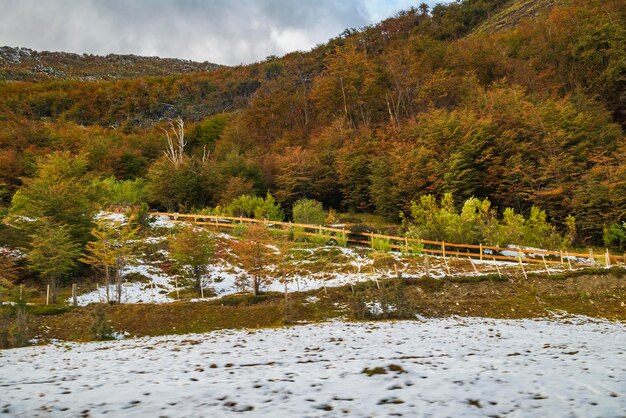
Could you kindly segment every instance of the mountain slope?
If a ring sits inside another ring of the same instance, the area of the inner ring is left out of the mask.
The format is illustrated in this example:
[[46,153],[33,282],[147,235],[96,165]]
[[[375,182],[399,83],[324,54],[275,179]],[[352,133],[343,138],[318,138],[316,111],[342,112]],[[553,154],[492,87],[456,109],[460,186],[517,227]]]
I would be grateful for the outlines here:
[[214,70],[221,66],[206,62],[202,63],[185,60],[153,57],[144,57],[132,55],[122,55],[110,54],[106,56],[100,56],[88,54],[77,54],[61,52],[37,51],[26,48],[16,48],[5,46],[0,48],[0,80],[7,81],[44,81],[58,79],[66,79],[92,81],[136,78],[154,76],[167,76]]
[[[374,212],[393,220],[411,211],[411,203],[427,194],[453,193],[457,206],[470,197],[488,198],[496,211],[514,208],[516,213],[530,214],[534,205],[546,210],[548,218],[564,228],[574,215],[580,243],[602,242],[605,228],[626,221],[626,148],[622,126],[626,121],[626,5],[623,1],[573,0],[552,3],[548,0],[467,0],[434,7],[407,10],[374,26],[346,32],[309,52],[298,52],[246,66],[222,67],[212,71],[171,76],[90,82],[67,80],[0,84],[0,161],[6,168],[0,172],[0,180],[7,185],[3,198],[7,204],[24,176],[33,174],[33,158],[57,150],[86,151],[94,174],[148,180],[151,206],[181,210],[226,204],[243,193],[264,194],[269,190],[287,212],[300,197],[315,198],[328,207],[349,211]],[[188,164],[174,171],[163,157],[165,120],[180,116],[186,121]]]

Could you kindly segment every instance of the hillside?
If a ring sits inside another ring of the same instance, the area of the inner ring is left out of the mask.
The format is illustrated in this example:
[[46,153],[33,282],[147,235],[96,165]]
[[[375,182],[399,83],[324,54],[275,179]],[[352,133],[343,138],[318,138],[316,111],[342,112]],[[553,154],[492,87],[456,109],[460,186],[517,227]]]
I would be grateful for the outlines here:
[[95,81],[125,79],[145,77],[168,76],[209,71],[213,71],[221,66],[207,62],[201,63],[186,60],[139,56],[110,54],[106,56],[100,56],[88,54],[77,54],[62,52],[36,51],[26,48],[3,46],[0,50],[0,81],[33,81],[37,82],[53,80],[72,80]]
[[[458,0],[430,7],[424,3],[368,27],[349,29],[311,50],[232,67],[153,57],[80,55],[0,47],[0,358],[1,416],[228,416],[245,413],[251,416],[620,416],[624,410],[626,321],[626,2],[622,0]],[[107,17],[130,17],[128,6],[146,17],[137,27],[170,28],[186,43],[199,24],[232,37],[233,45],[256,36],[254,21],[240,26],[242,8],[299,30],[280,33],[281,43],[297,40],[308,19],[343,12],[322,4],[283,3],[272,1],[218,2],[224,13],[204,8],[224,25],[216,28],[188,2],[175,1],[146,12],[139,2],[107,2]],[[56,21],[41,4],[25,1],[21,11],[43,14],[41,31]],[[100,19],[103,5],[87,2],[81,8]]]
[[[297,52],[249,65],[182,74],[204,64],[146,58],[113,57],[110,69],[93,65],[108,58],[63,55],[67,67],[50,65],[48,55],[32,53],[46,66],[75,79],[68,80],[33,77],[39,81],[0,83],[0,183],[0,198],[6,207],[23,182],[35,175],[37,158],[55,151],[67,151],[87,157],[87,176],[133,181],[144,186],[143,200],[152,208],[185,211],[224,206],[240,195],[271,193],[289,216],[293,203],[303,197],[317,199],[327,208],[348,212],[375,213],[395,223],[410,215],[412,204],[428,193],[438,197],[450,192],[457,210],[471,197],[488,198],[492,209],[501,215],[508,208],[527,217],[536,206],[563,232],[575,217],[576,245],[608,245],[623,249],[626,214],[626,149],[623,126],[625,119],[626,8],[622,1],[537,1],[467,0],[434,7],[407,10],[368,28],[349,30],[308,52]],[[178,115],[184,119],[186,140],[183,163],[174,167],[162,154],[166,144],[163,129]],[[24,67],[10,67],[7,78],[16,79],[37,66],[24,50]]]

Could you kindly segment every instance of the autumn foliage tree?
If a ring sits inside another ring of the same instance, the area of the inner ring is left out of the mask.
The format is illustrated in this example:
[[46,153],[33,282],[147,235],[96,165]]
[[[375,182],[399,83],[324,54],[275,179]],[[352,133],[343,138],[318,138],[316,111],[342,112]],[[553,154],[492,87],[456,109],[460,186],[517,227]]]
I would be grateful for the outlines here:
[[[104,273],[107,303],[114,300],[119,304],[122,300],[122,285],[124,268],[136,259],[139,251],[138,237],[138,228],[128,222],[122,223],[101,217],[91,232],[93,238],[87,244],[85,249],[86,253],[80,261],[90,265]],[[110,289],[112,282],[114,282],[115,299],[111,298]],[[111,280],[113,275],[114,281]]]
[[271,263],[275,250],[267,245],[270,240],[270,236],[265,226],[261,225],[249,225],[242,237],[242,239],[233,244],[233,248],[234,254],[238,257],[239,263],[246,272],[249,280],[249,288],[254,296],[258,295],[267,279],[269,272],[268,267]]

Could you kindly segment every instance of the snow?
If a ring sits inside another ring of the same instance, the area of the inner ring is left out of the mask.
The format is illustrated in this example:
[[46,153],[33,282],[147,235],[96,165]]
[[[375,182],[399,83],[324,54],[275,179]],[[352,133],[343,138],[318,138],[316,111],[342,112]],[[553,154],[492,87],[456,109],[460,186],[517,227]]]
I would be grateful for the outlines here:
[[[135,273],[139,274],[148,279],[148,281],[126,282],[122,284],[122,295],[121,299],[122,303],[168,303],[176,300],[167,295],[176,290],[174,278],[167,275],[157,268],[148,264],[144,264],[142,260],[138,260],[138,264],[126,267],[123,272],[123,276]],[[82,294],[77,296],[77,304],[80,306],[85,306],[91,303],[99,303],[106,300],[106,286],[98,286],[97,290]],[[115,300],[115,286],[111,285],[109,291],[111,300]]]
[[93,217],[98,220],[100,220],[101,219],[125,225],[128,219],[126,215],[122,213],[100,211]]
[[171,229],[176,227],[179,223],[174,222],[170,220],[169,216],[160,215],[151,220],[149,224],[151,228],[164,228]]
[[[267,265],[269,276],[262,287],[263,291],[284,292],[286,280],[288,292],[309,291],[396,276],[395,269],[374,268],[373,249],[360,247],[321,246],[312,248],[295,248],[291,250],[291,273],[284,277],[276,277],[277,265]],[[184,288],[184,281],[177,276],[162,270],[162,262],[168,258],[168,251],[162,247],[156,252],[161,258],[140,260],[123,271],[126,282],[122,290],[122,303],[168,303],[176,301],[176,291]],[[238,259],[230,245],[237,238],[222,232],[210,231],[217,239],[219,248],[223,250],[221,257],[208,266],[203,282],[206,300],[224,296],[242,291],[236,284],[238,277],[247,276],[247,272],[238,266]],[[430,256],[428,272],[432,278],[440,278],[447,276],[474,276],[484,274],[500,274],[520,273],[516,262],[488,260],[472,260],[450,257],[445,261],[440,257]],[[423,255],[408,256],[396,252],[388,252],[403,278],[418,278],[426,275],[425,262]],[[158,216],[151,220],[152,235],[143,239],[146,244],[158,245],[166,240],[172,228],[180,224],[172,221],[166,216]],[[77,299],[80,306],[105,300],[106,288],[100,285],[96,290],[90,289],[87,293],[79,294]],[[127,220],[124,214],[100,212],[99,217],[122,223]],[[545,270],[543,265],[527,265],[527,272]],[[274,245],[265,244],[273,253],[280,254],[280,249]],[[131,273],[138,273],[144,278],[140,281],[132,281]],[[299,253],[304,253],[306,257],[295,257]],[[562,271],[557,269],[550,269],[549,273]]]
[[334,322],[280,329],[224,331],[202,334],[155,337],[96,343],[57,343],[53,345],[0,351],[1,415],[14,416],[166,416],[175,417],[230,416],[239,411],[250,416],[288,417],[293,416],[460,416],[500,416],[533,417],[560,416],[622,416],[626,409],[625,324],[579,318],[544,320],[504,320],[469,318],[448,318],[417,321],[357,323]]

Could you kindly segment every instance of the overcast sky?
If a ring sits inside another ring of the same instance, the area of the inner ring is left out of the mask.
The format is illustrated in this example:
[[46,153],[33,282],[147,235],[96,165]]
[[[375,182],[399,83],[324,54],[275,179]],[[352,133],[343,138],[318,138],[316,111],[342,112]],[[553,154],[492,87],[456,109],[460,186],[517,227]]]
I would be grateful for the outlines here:
[[[181,58],[231,65],[262,60],[269,55],[280,55],[297,50],[307,50],[337,35],[347,28],[358,28],[381,20],[403,9],[419,5],[422,0],[0,0],[0,45],[19,46],[42,50],[100,54],[116,53]],[[423,0],[431,5],[445,0]]]

